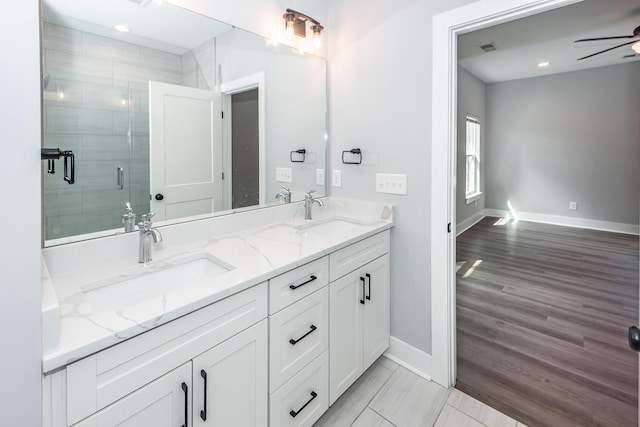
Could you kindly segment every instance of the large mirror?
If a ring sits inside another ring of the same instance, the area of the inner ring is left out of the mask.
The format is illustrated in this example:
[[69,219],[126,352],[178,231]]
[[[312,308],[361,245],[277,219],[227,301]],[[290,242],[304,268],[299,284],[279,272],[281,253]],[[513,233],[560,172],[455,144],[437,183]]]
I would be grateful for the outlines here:
[[45,246],[124,232],[122,220],[128,202],[139,220],[143,213],[154,212],[156,225],[284,202],[276,197],[282,186],[290,188],[293,201],[301,200],[307,190],[316,190],[317,195],[325,195],[326,129],[326,60],[272,42],[254,34],[164,2],[145,0],[43,0],[42,17],[43,107],[43,147],[74,151],[75,160],[75,183],[71,185],[63,180],[61,163],[51,175],[43,161],[43,222]]

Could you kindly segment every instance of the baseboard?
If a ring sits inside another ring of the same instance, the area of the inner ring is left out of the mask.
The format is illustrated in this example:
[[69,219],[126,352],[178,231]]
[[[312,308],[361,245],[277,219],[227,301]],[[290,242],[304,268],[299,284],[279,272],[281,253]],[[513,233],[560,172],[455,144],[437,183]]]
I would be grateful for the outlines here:
[[433,379],[430,374],[432,367],[432,356],[392,336],[390,339],[390,346],[384,354],[384,356],[416,374],[430,381]]
[[480,221],[487,216],[484,209],[478,213],[456,225],[456,238],[461,234],[469,229],[475,225]]
[[[574,227],[620,233],[634,235],[638,235],[640,231],[640,227],[636,224],[628,224],[580,218],[568,217],[553,215],[522,212],[517,212],[517,219],[527,221]],[[511,218],[513,217],[507,210],[489,209],[484,210],[485,216],[492,216],[504,218]]]

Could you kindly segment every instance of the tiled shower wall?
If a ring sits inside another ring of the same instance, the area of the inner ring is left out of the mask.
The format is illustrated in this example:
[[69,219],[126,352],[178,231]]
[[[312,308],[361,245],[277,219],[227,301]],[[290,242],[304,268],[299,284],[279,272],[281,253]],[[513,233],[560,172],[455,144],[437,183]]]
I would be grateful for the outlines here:
[[[44,161],[44,214],[45,240],[54,239],[122,227],[121,219],[126,201],[130,201],[139,220],[141,214],[149,212],[149,131],[148,80],[205,88],[207,81],[213,82],[213,40],[182,55],[144,47],[49,23],[43,23],[43,71],[51,76],[43,97],[44,133],[44,146],[74,151],[76,158],[76,184],[70,185],[63,181],[61,161],[56,162],[56,175],[47,174]],[[124,168],[124,189],[117,189],[117,167]],[[198,60],[211,61],[205,67],[199,66]]]

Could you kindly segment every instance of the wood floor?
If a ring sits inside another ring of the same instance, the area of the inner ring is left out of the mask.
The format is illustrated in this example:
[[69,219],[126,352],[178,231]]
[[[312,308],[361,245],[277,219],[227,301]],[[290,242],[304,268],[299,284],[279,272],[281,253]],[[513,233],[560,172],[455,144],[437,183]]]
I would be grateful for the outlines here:
[[515,223],[488,217],[457,238],[457,389],[530,426],[581,426],[634,427],[638,420],[638,356],[627,347],[627,328],[638,323],[638,237],[619,234],[519,221]]

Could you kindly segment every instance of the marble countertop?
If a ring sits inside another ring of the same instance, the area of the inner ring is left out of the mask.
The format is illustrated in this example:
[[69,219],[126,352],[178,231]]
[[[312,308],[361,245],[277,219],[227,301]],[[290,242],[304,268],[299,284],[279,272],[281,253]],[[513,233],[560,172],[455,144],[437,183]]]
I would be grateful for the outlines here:
[[[315,220],[309,221],[302,219],[300,204],[282,205],[250,212],[159,228],[165,237],[163,243],[155,245],[154,260],[146,265],[137,264],[137,233],[90,241],[43,250],[43,372],[49,372],[236,293],[393,226],[392,206],[388,205],[325,197],[325,208],[314,207]],[[87,284],[109,282],[115,276],[149,274],[161,268],[177,264],[190,257],[208,257],[231,269],[208,280],[203,280],[147,298],[128,298],[126,293],[114,304],[101,304],[87,296]],[[313,224],[324,226],[314,229]]]

